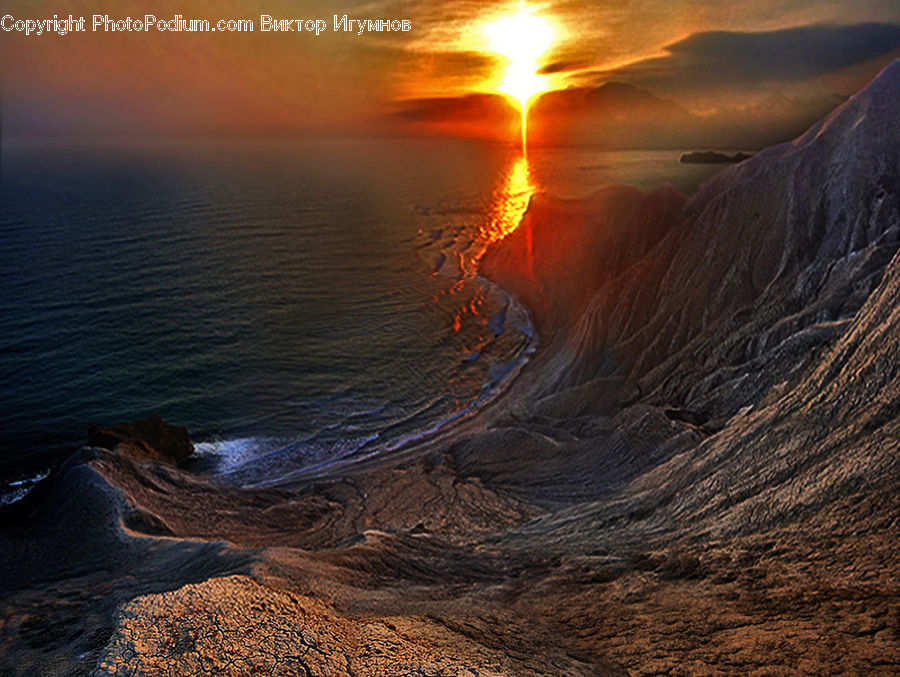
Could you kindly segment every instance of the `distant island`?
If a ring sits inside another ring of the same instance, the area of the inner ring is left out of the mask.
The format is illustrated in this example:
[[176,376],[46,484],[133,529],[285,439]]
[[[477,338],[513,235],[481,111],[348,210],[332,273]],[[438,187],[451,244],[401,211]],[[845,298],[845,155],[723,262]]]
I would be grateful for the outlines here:
[[701,164],[716,164],[739,163],[752,157],[752,154],[742,152],[738,152],[732,155],[725,153],[714,151],[694,151],[683,154],[680,159],[680,163]]

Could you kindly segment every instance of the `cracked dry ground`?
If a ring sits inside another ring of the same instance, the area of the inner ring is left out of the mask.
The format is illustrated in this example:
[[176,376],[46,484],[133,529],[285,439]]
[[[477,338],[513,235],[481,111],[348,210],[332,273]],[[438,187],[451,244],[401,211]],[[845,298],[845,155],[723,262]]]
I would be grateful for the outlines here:
[[[133,675],[252,674],[295,675],[485,675],[624,674],[643,675],[894,675],[900,668],[900,606],[896,586],[882,582],[877,572],[856,566],[837,588],[822,585],[806,556],[832,556],[835,541],[810,544],[785,561],[782,549],[799,545],[794,538],[781,541],[761,540],[742,550],[710,548],[702,558],[685,551],[644,553],[626,562],[609,563],[609,557],[572,557],[542,578],[496,589],[468,590],[454,602],[397,604],[398,615],[380,616],[368,611],[340,615],[333,606],[304,595],[264,586],[245,576],[215,579],[168,593],[138,598],[123,608],[116,632],[95,674]],[[863,558],[880,559],[888,533],[853,539]],[[528,618],[545,619],[549,626],[541,637],[520,621]],[[565,638],[566,649],[547,640]]]

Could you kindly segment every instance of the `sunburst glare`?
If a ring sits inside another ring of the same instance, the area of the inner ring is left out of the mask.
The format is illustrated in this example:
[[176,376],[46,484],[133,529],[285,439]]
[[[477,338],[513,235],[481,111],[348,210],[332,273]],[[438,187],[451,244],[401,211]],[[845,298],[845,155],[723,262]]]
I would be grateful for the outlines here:
[[539,59],[550,47],[554,38],[554,28],[547,19],[534,15],[522,5],[517,15],[498,20],[488,25],[485,30],[489,40],[490,49],[506,58],[508,63],[504,78],[499,87],[500,91],[512,97],[518,102],[522,118],[522,144],[524,152],[526,144],[527,108],[534,96],[548,89],[547,78],[539,74]]

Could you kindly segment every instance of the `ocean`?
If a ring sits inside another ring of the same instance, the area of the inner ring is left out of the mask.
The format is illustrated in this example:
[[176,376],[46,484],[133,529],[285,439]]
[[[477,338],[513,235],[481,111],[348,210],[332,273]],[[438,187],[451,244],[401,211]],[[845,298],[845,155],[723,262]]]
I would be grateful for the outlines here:
[[13,501],[53,464],[84,444],[89,425],[128,422],[159,412],[168,422],[187,427],[198,449],[193,468],[245,486],[277,482],[313,466],[381,453],[450,426],[501,394],[535,348],[537,342],[526,309],[502,289],[475,274],[475,264],[486,243],[514,227],[534,190],[577,198],[608,182],[650,187],[668,183],[688,193],[721,167],[679,164],[679,152],[605,152],[592,149],[532,149],[525,163],[515,148],[472,141],[430,140],[250,140],[221,142],[177,139],[121,142],[3,141],[0,191],[0,502]]

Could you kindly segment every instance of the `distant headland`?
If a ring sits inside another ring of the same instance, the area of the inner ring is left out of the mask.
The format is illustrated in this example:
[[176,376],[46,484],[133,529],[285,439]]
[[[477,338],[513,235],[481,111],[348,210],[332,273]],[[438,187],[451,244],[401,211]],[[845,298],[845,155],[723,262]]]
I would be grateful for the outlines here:
[[717,151],[693,151],[682,154],[679,162],[687,164],[734,164],[742,162],[752,157],[752,154],[741,152],[730,154]]

